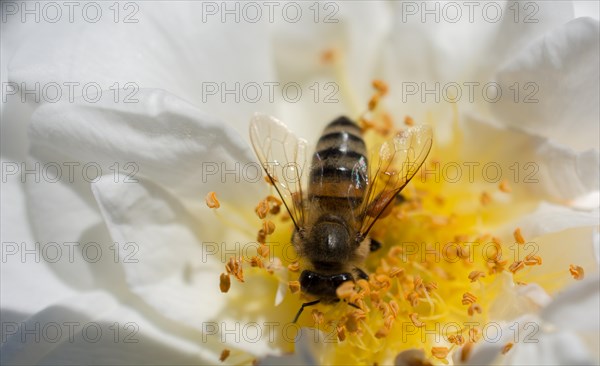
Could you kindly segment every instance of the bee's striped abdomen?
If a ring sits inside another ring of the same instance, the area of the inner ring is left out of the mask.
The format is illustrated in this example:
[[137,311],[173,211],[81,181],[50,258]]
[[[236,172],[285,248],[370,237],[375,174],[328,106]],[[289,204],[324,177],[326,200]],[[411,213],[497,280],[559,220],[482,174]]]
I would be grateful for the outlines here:
[[348,208],[354,208],[362,202],[367,182],[367,160],[365,143],[362,138],[361,129],[356,124],[346,117],[340,117],[326,126],[316,146],[316,150],[313,156],[309,182],[309,199],[319,199],[322,206],[331,206],[339,209]]

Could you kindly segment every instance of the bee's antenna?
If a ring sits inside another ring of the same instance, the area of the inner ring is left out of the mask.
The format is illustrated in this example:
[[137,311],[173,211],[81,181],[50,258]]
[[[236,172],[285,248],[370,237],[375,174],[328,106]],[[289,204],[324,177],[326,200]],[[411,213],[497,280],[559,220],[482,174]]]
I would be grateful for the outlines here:
[[293,321],[295,324],[302,313],[305,307],[312,306],[317,304],[320,303],[321,300],[319,299],[317,300],[305,303],[302,304]]

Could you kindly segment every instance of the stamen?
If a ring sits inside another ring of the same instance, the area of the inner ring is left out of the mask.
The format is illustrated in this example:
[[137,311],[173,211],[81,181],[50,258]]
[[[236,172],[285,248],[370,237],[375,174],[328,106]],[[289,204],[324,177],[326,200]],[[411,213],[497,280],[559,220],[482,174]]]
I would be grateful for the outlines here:
[[502,180],[500,183],[499,187],[500,191],[505,192],[503,193],[508,193],[512,192],[512,190],[510,186],[506,180]]
[[485,276],[484,272],[480,271],[472,271],[468,276],[471,282],[475,282],[479,280],[480,278],[485,277]]
[[503,355],[507,353],[512,349],[513,345],[513,343],[511,342],[507,343],[503,348],[502,353]]
[[572,264],[569,267],[569,271],[572,276],[575,280],[582,280],[584,277],[584,270],[581,266],[577,266]]
[[220,278],[220,291],[223,293],[227,293],[229,290],[231,285],[230,276],[224,273],[221,273]]
[[289,281],[288,286],[292,294],[293,294],[297,293],[300,289],[301,288],[300,283],[299,281]]
[[221,353],[221,354],[218,361],[223,362],[230,356],[230,352],[231,353],[229,349],[224,349]]
[[525,240],[522,235],[521,230],[520,228],[516,228],[514,232],[514,237],[517,243],[520,244],[525,244]]
[[206,203],[209,208],[215,209],[220,207],[220,203],[216,196],[216,192],[212,191],[208,193],[205,198]]
[[288,270],[292,272],[298,272],[300,267],[298,262],[293,262],[287,266]]
[[448,356],[449,350],[447,347],[432,347],[432,355],[437,358],[440,359],[444,359]]

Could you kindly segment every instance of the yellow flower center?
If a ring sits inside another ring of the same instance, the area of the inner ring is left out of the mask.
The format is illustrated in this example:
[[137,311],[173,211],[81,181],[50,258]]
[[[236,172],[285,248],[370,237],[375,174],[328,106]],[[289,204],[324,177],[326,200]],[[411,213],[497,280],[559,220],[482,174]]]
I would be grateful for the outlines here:
[[[493,184],[482,180],[450,179],[443,171],[443,167],[461,163],[459,149],[463,143],[456,111],[452,139],[444,144],[435,140],[429,158],[411,182],[402,192],[403,199],[398,199],[387,216],[377,222],[370,235],[382,243],[382,248],[370,254],[364,267],[370,278],[338,287],[337,295],[343,301],[333,304],[319,304],[306,308],[295,328],[305,327],[316,328],[322,332],[316,341],[327,345],[318,359],[324,364],[390,364],[403,351],[415,349],[424,351],[409,354],[414,364],[414,355],[424,355],[423,363],[448,363],[453,352],[461,348],[460,358],[466,360],[473,344],[486,337],[494,337],[498,325],[490,322],[489,309],[501,292],[507,275],[516,285],[523,284],[513,277],[526,272],[529,267],[542,265],[542,258],[525,252],[514,253],[514,245],[522,245],[526,242],[519,229],[515,230],[513,243],[502,243],[491,231],[507,220],[531,209],[531,205],[518,203],[511,199],[511,187],[506,180]],[[302,304],[311,300],[301,293],[298,278],[304,264],[292,254],[290,239],[294,227],[278,198],[269,196],[257,205],[255,212],[263,222],[256,239],[261,244],[255,257],[230,259],[221,278],[221,289],[229,289],[229,274],[243,282],[242,262],[249,263],[251,268],[245,274],[246,278],[273,274],[277,264],[266,259],[275,256],[287,270],[288,278],[277,278],[287,284],[288,290],[276,314],[265,314],[265,321],[289,318],[289,325]],[[381,102],[389,87],[377,79],[373,84],[375,91],[359,121],[364,130],[367,146],[376,147],[396,133],[395,124]],[[324,55],[324,61],[333,63],[341,86],[347,85],[339,58],[333,50]],[[276,342],[286,353],[294,350],[293,338],[276,331]],[[571,272],[574,277],[583,275],[581,267],[572,267]],[[418,122],[407,116],[403,124],[410,126]],[[353,101],[352,94],[342,88],[347,97]],[[290,244],[269,246],[268,242]],[[505,353],[509,351],[513,344],[506,344]]]

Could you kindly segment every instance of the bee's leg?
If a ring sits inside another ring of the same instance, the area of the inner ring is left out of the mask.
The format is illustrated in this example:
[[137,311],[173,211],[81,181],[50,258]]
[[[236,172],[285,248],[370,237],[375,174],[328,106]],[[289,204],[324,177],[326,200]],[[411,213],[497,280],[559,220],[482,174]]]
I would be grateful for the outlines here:
[[368,280],[369,278],[368,274],[363,270],[357,267],[354,268],[357,274],[357,277],[360,279]]
[[370,247],[370,252],[373,252],[381,248],[381,246],[382,246],[380,242],[372,238],[370,238],[370,244],[369,249]]
[[312,306],[317,304],[322,300],[318,299],[320,300],[317,300],[305,303],[302,304],[293,321],[295,324],[302,313],[305,307]]
[[348,302],[348,306],[349,305],[357,309],[362,310],[359,306],[353,303]]

